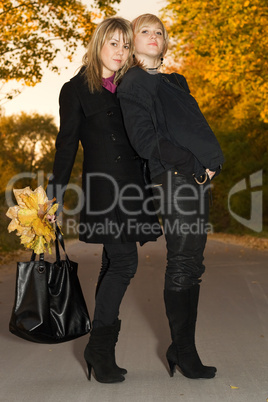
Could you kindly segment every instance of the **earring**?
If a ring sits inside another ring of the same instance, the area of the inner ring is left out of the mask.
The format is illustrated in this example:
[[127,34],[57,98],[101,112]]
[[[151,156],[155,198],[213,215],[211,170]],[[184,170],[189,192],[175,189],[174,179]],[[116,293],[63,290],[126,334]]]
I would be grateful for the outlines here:
[[162,56],[160,60],[161,61],[161,65],[162,67],[163,63],[164,58]]

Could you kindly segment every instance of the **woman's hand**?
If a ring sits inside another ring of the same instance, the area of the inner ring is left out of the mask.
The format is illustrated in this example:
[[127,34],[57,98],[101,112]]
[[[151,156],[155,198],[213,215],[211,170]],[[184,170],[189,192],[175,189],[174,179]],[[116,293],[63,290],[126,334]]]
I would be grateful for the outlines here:
[[51,223],[55,223],[56,221],[56,215],[46,215],[47,220]]
[[215,171],[211,171],[208,169],[206,169],[206,171],[208,175],[210,180],[212,179],[216,172]]

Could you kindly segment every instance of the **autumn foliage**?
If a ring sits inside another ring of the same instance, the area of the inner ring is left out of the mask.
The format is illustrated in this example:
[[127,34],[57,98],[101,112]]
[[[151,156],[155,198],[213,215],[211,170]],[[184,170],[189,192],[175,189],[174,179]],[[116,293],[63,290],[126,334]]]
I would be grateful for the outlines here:
[[[259,170],[263,171],[264,176],[263,191],[264,205],[263,212],[264,226],[268,224],[267,219],[267,203],[265,199],[268,195],[266,177],[268,162],[268,18],[267,0],[213,0],[209,1],[195,0],[168,0],[167,5],[162,11],[162,18],[171,38],[170,58],[166,63],[166,71],[177,71],[185,75],[192,92],[222,145],[226,160],[222,174],[214,181],[214,201],[211,216],[214,221],[217,230],[244,230],[244,228],[232,219],[227,209],[227,199],[228,193],[232,186],[240,180]],[[250,204],[243,201],[246,197],[250,201],[250,189],[244,198],[242,192],[236,203],[237,213],[244,215],[250,213]]]
[[[88,9],[84,2],[72,0],[0,0],[0,80],[2,84],[12,80],[17,80],[21,84],[33,86],[41,81],[45,68],[58,72],[57,54],[62,53],[70,62],[79,44],[86,46],[95,27],[95,19],[101,18],[114,14],[113,3],[119,2],[115,0],[91,1],[92,8]],[[16,89],[1,96],[2,102],[6,98],[10,99],[20,91]]]
[[59,207],[55,202],[53,206],[54,199],[49,201],[43,188],[40,186],[33,191],[28,187],[21,189],[14,189],[14,194],[18,205],[9,208],[6,215],[11,219],[12,219],[8,227],[8,232],[16,231],[17,236],[19,236],[22,244],[28,249],[32,249],[37,254],[43,253],[47,249],[51,254],[51,244],[55,239],[55,231],[52,224],[47,220],[47,215],[54,215]]
[[200,88],[196,87],[196,92],[206,106],[210,105],[214,109],[222,109],[222,116],[228,109],[230,118],[238,123],[250,119],[256,119],[261,122],[268,123],[268,55],[267,51],[268,45],[268,17],[266,0],[218,0],[204,1],[170,0],[164,11],[164,17],[167,23],[170,34],[173,39],[173,53],[176,59],[191,78],[195,77],[204,83]]

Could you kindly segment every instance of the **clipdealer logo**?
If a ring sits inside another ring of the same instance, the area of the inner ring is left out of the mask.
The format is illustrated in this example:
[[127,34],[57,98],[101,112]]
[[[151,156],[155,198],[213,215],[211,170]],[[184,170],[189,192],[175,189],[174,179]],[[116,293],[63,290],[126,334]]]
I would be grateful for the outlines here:
[[232,211],[231,206],[231,199],[233,195],[248,189],[247,182],[245,178],[240,181],[233,186],[229,192],[228,197],[228,208],[230,213],[233,218],[246,227],[247,227],[256,232],[261,232],[263,229],[263,191],[255,188],[263,186],[263,171],[259,170],[249,176],[249,188],[253,190],[250,193],[251,200],[250,211],[250,218],[248,219],[242,217]]
[[[263,229],[263,192],[260,188],[263,184],[263,171],[261,170],[251,174],[248,179],[244,178],[234,185],[229,192],[228,197],[228,211],[233,218],[244,226],[256,232],[261,232]],[[16,188],[16,183],[21,179],[27,179],[31,180],[33,179],[37,181],[37,186],[44,186],[44,184],[51,175],[49,174],[45,175],[44,171],[40,170],[35,173],[31,172],[22,172],[12,177],[8,182],[5,193],[7,206],[14,206],[12,194],[14,188]],[[244,191],[250,191],[250,218],[247,219],[233,211],[231,207],[231,200],[234,195]],[[74,209],[70,210],[63,208],[63,212],[67,215],[74,215],[81,211],[82,208],[85,201],[85,196],[81,187],[75,184],[70,183],[67,188],[77,193],[78,199],[78,203]],[[107,175],[107,178],[110,179],[115,187],[116,193],[117,189],[117,184],[113,177]],[[59,197],[60,199],[66,189],[66,188],[61,188],[59,192]],[[129,198],[128,197],[124,197],[122,192],[120,200],[121,203]],[[142,198],[141,194],[138,190],[136,197]],[[248,181],[250,185],[246,185]],[[131,212],[133,216],[135,213]],[[142,207],[146,207],[146,204]]]

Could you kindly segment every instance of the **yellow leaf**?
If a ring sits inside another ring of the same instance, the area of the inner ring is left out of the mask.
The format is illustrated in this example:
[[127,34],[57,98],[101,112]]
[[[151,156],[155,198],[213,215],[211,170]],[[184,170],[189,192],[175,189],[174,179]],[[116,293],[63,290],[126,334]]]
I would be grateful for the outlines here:
[[35,189],[34,194],[36,194],[38,199],[38,204],[44,204],[48,202],[48,199],[46,193],[42,187],[43,186],[39,186],[39,187]]
[[250,1],[248,0],[246,2],[245,0],[244,7],[248,7],[248,6],[250,3]]
[[52,252],[50,244],[47,244],[47,247],[49,254],[52,254]]
[[19,221],[16,218],[12,220],[8,226],[8,228],[7,228],[9,233],[15,230],[18,230],[20,227]]
[[239,389],[239,387],[234,386],[230,385],[230,388],[233,389]]
[[25,245],[29,243],[35,238],[35,234],[31,233],[33,234],[30,234],[30,236],[26,235],[22,235],[21,238],[21,244]]
[[59,204],[57,203],[55,204],[51,207],[47,213],[49,215],[54,215],[58,208]]
[[29,195],[33,193],[29,186],[23,189],[13,189],[13,192],[17,202],[20,207],[25,207],[25,204],[21,198],[21,195]]
[[38,210],[38,199],[37,195],[33,193],[29,196],[30,195],[21,194],[21,198],[27,208],[32,209]]
[[33,229],[37,236],[44,236],[49,234],[51,230],[51,228],[47,225],[39,218],[37,217],[36,219],[32,221],[32,225]]
[[25,209],[20,209],[18,212],[18,218],[21,224],[25,226],[30,226],[37,217],[37,211],[33,209],[29,209],[23,208]]
[[38,216],[42,219],[43,219],[51,205],[54,201],[54,199],[52,200],[47,202],[43,204],[38,204]]
[[40,254],[44,252],[45,250],[45,242],[43,237],[42,236],[38,236],[31,244],[31,247],[29,243],[29,245],[33,250],[36,254]]
[[46,213],[47,208],[47,204],[38,204],[38,217],[41,219],[43,219]]
[[54,229],[53,231],[51,230],[49,234],[48,232],[45,236],[45,238],[48,243],[55,240],[56,236],[55,235]]
[[10,207],[9,208],[7,212],[6,211],[6,216],[10,218],[11,219],[17,218],[18,212],[20,207],[17,204],[16,206]]
[[35,236],[35,233],[33,232],[31,227],[27,227],[19,225],[18,224],[17,230],[17,234],[18,236],[27,235],[34,234]]
[[40,185],[34,192],[29,187],[19,190],[13,190],[16,199],[19,205],[9,208],[6,214],[12,220],[7,228],[9,232],[17,230],[17,236],[20,236],[21,243],[27,248],[33,249],[36,254],[43,253],[47,247],[50,254],[51,252],[50,244],[55,238],[55,233],[53,227],[47,219],[44,219],[49,209],[49,214],[54,215],[58,207],[58,204],[50,205],[57,199],[48,200],[46,193]]

